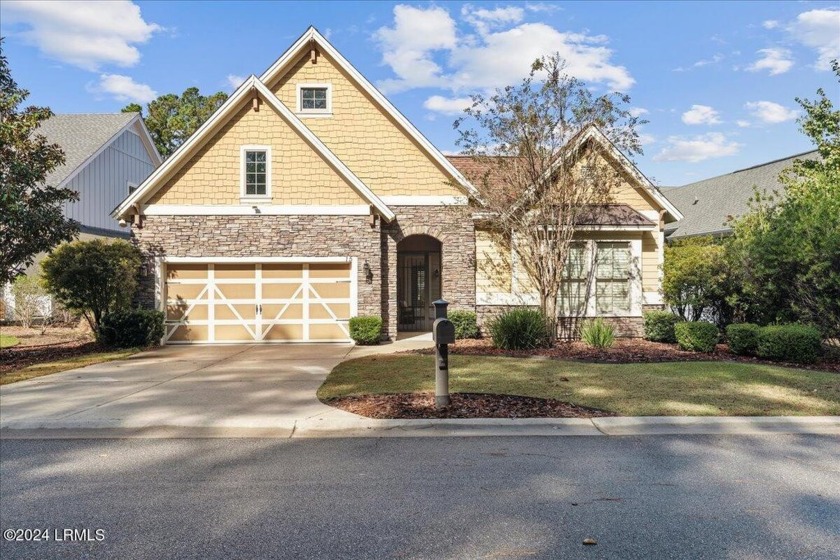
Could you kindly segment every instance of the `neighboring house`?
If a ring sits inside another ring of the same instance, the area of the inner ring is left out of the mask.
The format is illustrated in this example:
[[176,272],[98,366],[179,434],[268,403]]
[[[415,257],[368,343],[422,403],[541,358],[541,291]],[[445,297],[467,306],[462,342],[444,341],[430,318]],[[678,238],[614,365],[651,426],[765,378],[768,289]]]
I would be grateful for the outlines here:
[[[34,133],[44,135],[49,143],[59,144],[65,155],[65,163],[52,171],[45,179],[45,184],[68,188],[79,193],[78,201],[65,204],[64,215],[80,222],[80,239],[129,237],[129,232],[110,216],[111,211],[154,171],[162,161],[139,113],[117,113],[113,114],[58,114],[41,123]],[[13,319],[14,303],[10,287],[5,286],[6,318]],[[25,274],[37,274],[40,270],[40,262],[46,254],[40,254]],[[48,302],[43,310],[46,314],[50,308]]]
[[677,207],[684,217],[680,221],[669,224],[665,229],[666,237],[670,240],[707,235],[716,236],[731,234],[730,218],[741,216],[749,211],[749,203],[757,188],[761,193],[770,194],[777,191],[782,194],[784,187],[778,180],[780,172],[792,165],[795,159],[809,160],[818,158],[818,151],[815,150],[761,164],[679,187],[667,187],[661,189],[668,199]]
[[[467,196],[476,192],[459,169],[472,163],[463,157],[446,158],[314,28],[310,28],[261,77],[250,76],[205,124],[112,213],[114,218],[132,222],[132,235],[149,260],[141,279],[140,302],[166,311],[166,343],[349,341],[348,319],[355,315],[374,315],[383,318],[383,335],[394,339],[399,331],[429,331],[433,318],[432,301],[444,297],[454,309],[476,310],[480,321],[511,305],[535,304],[513,260],[511,273],[488,277],[476,263],[495,250],[479,224],[466,212]],[[626,180],[605,223],[581,224],[579,259],[587,260],[596,252],[612,264],[600,271],[592,298],[584,304],[590,315],[611,316],[637,334],[644,307],[662,305],[659,293],[664,224],[681,215],[595,127],[578,135],[576,141],[598,151]]]

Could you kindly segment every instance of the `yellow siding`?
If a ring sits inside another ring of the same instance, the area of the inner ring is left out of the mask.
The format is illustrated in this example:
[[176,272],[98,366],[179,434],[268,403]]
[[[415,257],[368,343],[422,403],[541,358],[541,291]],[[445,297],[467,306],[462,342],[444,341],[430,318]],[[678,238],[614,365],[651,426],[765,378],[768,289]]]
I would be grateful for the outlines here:
[[599,155],[594,162],[588,158],[583,158],[576,163],[575,170],[579,171],[581,166],[595,164],[596,166],[603,165],[609,166],[620,176],[621,180],[613,189],[611,193],[611,203],[620,204],[626,204],[640,212],[652,210],[659,210],[659,205],[653,199],[644,187],[638,185],[636,180],[628,175],[625,169],[610,158],[602,156],[599,151]]
[[262,102],[258,111],[253,111],[249,102],[223,126],[218,130],[214,137],[192,156],[162,188],[149,200],[149,204],[207,205],[240,204],[240,149],[242,145],[270,145],[272,149],[272,177],[271,181],[272,203],[280,205],[353,205],[366,203],[340,175],[311,147],[266,103]]
[[[491,266],[489,262],[500,263],[508,263],[510,251],[497,246],[489,234],[479,230],[476,234],[476,257],[477,261],[476,286],[477,293],[514,293],[511,280],[512,274],[509,263],[506,267]],[[641,267],[642,279],[642,288],[644,292],[657,292],[660,288],[659,253],[661,249],[659,242],[660,236],[659,232],[581,232],[573,238],[580,241],[587,240],[631,241],[641,239],[642,243]],[[515,265],[517,294],[533,293],[533,283],[521,265]]]
[[410,195],[416,196],[431,195],[464,195],[460,190],[446,183],[448,176],[392,119],[325,55],[320,53],[314,65],[306,52],[276,83],[266,84],[294,112],[297,108],[297,83],[330,83],[332,90],[332,117],[303,117],[304,123],[378,196]]
[[658,292],[660,288],[660,276],[659,259],[660,251],[664,249],[659,246],[660,235],[659,232],[644,232],[642,239],[642,267],[643,291],[648,292]]
[[483,293],[511,293],[511,265],[509,255],[511,251],[500,248],[487,231],[476,230],[476,291]]

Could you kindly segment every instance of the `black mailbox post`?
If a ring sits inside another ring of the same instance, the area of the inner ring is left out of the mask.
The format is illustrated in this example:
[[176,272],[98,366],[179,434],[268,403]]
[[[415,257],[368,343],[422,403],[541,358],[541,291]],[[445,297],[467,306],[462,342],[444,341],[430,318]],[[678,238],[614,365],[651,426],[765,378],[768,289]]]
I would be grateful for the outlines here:
[[447,319],[447,312],[448,302],[442,299],[434,302],[436,318],[433,325],[433,339],[435,343],[436,355],[435,382],[435,402],[436,408],[443,408],[450,405],[448,359],[448,344],[455,342],[455,331],[454,324]]

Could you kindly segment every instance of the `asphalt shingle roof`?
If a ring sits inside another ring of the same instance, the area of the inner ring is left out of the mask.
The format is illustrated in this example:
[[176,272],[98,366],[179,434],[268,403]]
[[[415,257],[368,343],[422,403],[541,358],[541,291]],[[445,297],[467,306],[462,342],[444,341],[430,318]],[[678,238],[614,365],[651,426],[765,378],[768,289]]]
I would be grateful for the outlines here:
[[45,179],[46,184],[57,185],[83,163],[135,117],[138,113],[114,113],[110,114],[58,114],[41,123],[34,133],[45,136],[50,143],[58,144],[65,153],[65,164],[54,169]]
[[729,233],[731,229],[727,224],[728,218],[742,215],[748,211],[748,201],[754,194],[755,187],[764,192],[782,191],[783,187],[777,179],[781,171],[792,164],[795,159],[817,159],[819,153],[815,150],[754,166],[679,187],[664,187],[659,190],[685,215],[682,220],[666,225],[666,234],[672,239],[702,235],[716,235]]

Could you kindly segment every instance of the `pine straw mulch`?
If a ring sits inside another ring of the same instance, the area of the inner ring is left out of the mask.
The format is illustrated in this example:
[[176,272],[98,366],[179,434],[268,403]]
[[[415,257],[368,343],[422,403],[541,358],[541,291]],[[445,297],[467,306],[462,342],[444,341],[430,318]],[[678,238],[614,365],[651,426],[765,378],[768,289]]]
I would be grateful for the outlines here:
[[[814,364],[800,364],[777,362],[733,354],[726,344],[719,344],[713,353],[690,352],[682,350],[675,344],[653,342],[638,338],[616,339],[613,347],[603,350],[593,348],[580,341],[558,341],[553,347],[519,351],[504,350],[493,347],[489,339],[469,339],[459,340],[454,344],[449,346],[450,354],[477,356],[525,357],[542,357],[561,360],[575,360],[594,363],[613,363],[618,364],[693,361],[726,361],[772,365],[840,373],[840,358],[836,351],[829,356],[823,357]],[[435,353],[433,348],[408,351],[413,353],[428,354]]]
[[340,397],[328,400],[325,404],[359,415],[376,419],[416,419],[489,418],[582,418],[616,416],[614,413],[555,400],[509,395],[500,395],[465,393],[451,393],[451,404],[447,407],[439,410],[435,408],[435,398],[433,393],[400,393],[398,394],[367,395]]
[[103,350],[100,346],[89,338],[80,338],[72,340],[50,344],[32,345],[20,345],[9,348],[0,349],[0,376],[33,365],[47,362],[51,362],[88,354]]

